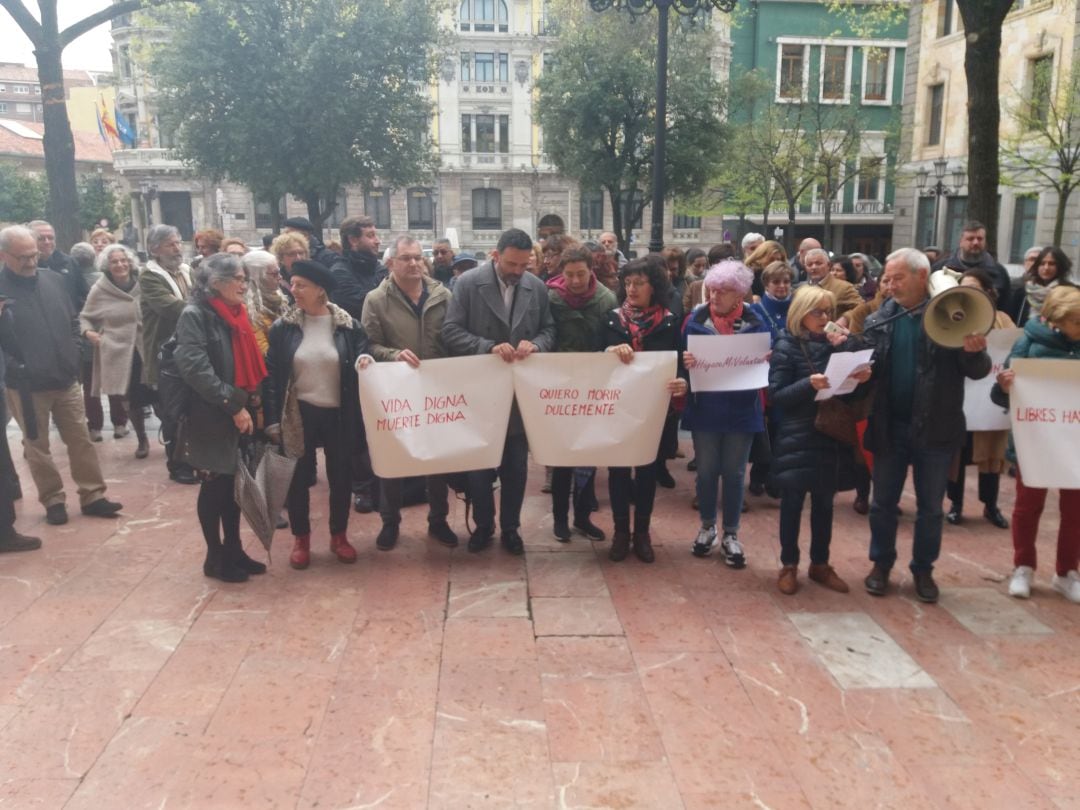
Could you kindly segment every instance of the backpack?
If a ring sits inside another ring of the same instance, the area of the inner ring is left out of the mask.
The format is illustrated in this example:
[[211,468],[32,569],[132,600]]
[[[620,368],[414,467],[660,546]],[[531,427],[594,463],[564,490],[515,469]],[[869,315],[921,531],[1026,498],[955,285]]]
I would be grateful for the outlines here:
[[162,421],[177,424],[182,417],[186,416],[190,405],[193,392],[191,388],[183,379],[178,369],[174,355],[178,339],[173,335],[162,345],[158,355],[159,366],[158,397]]

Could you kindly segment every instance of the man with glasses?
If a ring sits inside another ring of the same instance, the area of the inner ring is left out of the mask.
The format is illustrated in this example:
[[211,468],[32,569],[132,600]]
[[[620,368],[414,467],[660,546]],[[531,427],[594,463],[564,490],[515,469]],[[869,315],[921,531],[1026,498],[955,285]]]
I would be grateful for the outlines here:
[[[554,349],[556,332],[546,285],[526,269],[532,256],[532,240],[526,232],[515,228],[504,232],[500,237],[491,260],[458,277],[442,330],[442,336],[449,354],[456,356],[495,354],[508,363],[525,361],[532,352]],[[505,445],[498,473],[501,484],[500,522],[502,546],[511,554],[524,554],[524,545],[518,530],[527,476],[527,442],[521,417],[515,402],[511,413]],[[477,526],[468,543],[469,552],[480,552],[491,544],[494,532],[495,511],[492,470],[469,472],[469,486]]]
[[432,277],[446,285],[453,276],[454,254],[450,239],[440,238],[433,242]]
[[863,300],[857,289],[849,282],[832,276],[830,272],[831,261],[827,252],[820,248],[812,248],[805,253],[804,260],[807,277],[807,283],[820,287],[832,293],[836,299],[836,316],[839,317],[861,304]]
[[[451,296],[445,285],[425,275],[423,254],[420,243],[411,235],[406,234],[396,238],[391,251],[390,276],[365,297],[361,324],[370,342],[370,353],[377,362],[404,362],[416,369],[425,360],[447,356],[440,334]],[[457,547],[459,539],[447,523],[449,507],[447,480],[444,476],[428,476],[426,481],[429,535],[447,547]],[[395,547],[398,538],[404,479],[380,479],[380,510],[383,526],[376,540],[376,547],[385,551]]]
[[61,278],[49,270],[39,271],[36,233],[18,225],[0,230],[0,258],[4,263],[0,275],[0,293],[13,318],[10,340],[5,340],[7,380],[7,405],[22,430],[26,458],[49,524],[60,525],[68,522],[63,481],[49,450],[50,418],[55,423],[61,439],[67,449],[72,478],[77,485],[82,514],[98,517],[113,517],[123,506],[105,499],[106,486],[86,424],[82,393],[78,380],[80,362],[78,318]]
[[[146,245],[150,258],[139,276],[140,302],[143,342],[143,382],[156,390],[159,379],[158,356],[162,345],[173,336],[180,315],[187,303],[191,284],[190,268],[183,261],[180,232],[174,226],[161,224],[152,227],[147,235]],[[162,436],[165,442],[166,461],[171,479],[182,484],[196,484],[196,478],[193,469],[184,462],[175,460],[177,424],[162,416]]]

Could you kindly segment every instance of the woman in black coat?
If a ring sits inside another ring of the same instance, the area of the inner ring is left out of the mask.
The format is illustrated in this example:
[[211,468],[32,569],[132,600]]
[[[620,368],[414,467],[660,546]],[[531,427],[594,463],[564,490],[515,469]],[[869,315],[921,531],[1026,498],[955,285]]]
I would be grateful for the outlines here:
[[[622,305],[608,313],[603,331],[606,350],[614,352],[625,363],[631,362],[637,351],[678,351],[681,341],[678,321],[665,305],[670,295],[670,281],[663,260],[655,253],[642,258],[630,261],[619,270],[620,287],[617,294]],[[625,560],[632,543],[635,554],[642,562],[651,563],[656,558],[651,545],[650,526],[657,481],[657,466],[656,462],[634,468],[609,468],[609,494],[614,521],[614,532],[609,558],[614,561]],[[687,388],[686,380],[675,379],[668,382],[668,390],[674,395],[685,395]],[[634,509],[633,535],[630,530],[631,504]]]
[[238,257],[221,253],[203,259],[189,301],[177,322],[174,358],[179,374],[193,393],[178,427],[177,441],[179,458],[191,466],[202,481],[196,509],[208,549],[203,574],[228,582],[244,582],[250,574],[264,574],[267,566],[248,557],[241,546],[239,531],[240,510],[233,493],[240,435],[252,433],[254,424],[250,410],[260,406],[260,389],[267,372],[243,304],[248,278]]
[[[856,459],[854,449],[817,430],[814,425],[818,407],[815,397],[818,391],[839,384],[843,380],[829,380],[824,374],[830,355],[837,350],[827,341],[824,330],[835,311],[835,299],[832,293],[815,286],[804,286],[796,292],[788,312],[787,327],[774,345],[770,362],[769,399],[777,414],[778,428],[772,463],[773,482],[781,489],[780,519],[781,567],[777,588],[784,594],[794,594],[797,589],[797,570],[800,556],[798,542],[803,504],[809,492],[811,499],[811,537],[809,578],[835,591],[846,593],[849,588],[828,563],[835,492],[853,487]],[[860,383],[868,380],[871,372],[868,368],[854,376]]]
[[363,438],[355,363],[360,355],[368,352],[368,341],[360,325],[346,311],[328,302],[328,295],[334,286],[334,277],[322,264],[312,261],[296,261],[291,270],[291,292],[297,304],[270,327],[267,359],[270,378],[266,400],[266,433],[273,441],[283,441],[286,454],[299,459],[286,502],[294,543],[289,562],[294,569],[305,569],[310,563],[310,486],[315,477],[316,448],[323,446],[329,490],[330,549],[341,563],[354,563],[358,556],[347,538],[351,486],[350,453]]

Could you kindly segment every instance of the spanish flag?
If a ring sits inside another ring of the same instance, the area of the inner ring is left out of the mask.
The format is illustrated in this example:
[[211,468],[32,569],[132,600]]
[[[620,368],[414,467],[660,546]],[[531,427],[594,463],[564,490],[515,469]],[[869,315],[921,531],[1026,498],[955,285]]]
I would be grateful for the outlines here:
[[106,105],[103,96],[100,96],[100,102],[99,119],[104,131],[114,138],[120,139],[119,134]]

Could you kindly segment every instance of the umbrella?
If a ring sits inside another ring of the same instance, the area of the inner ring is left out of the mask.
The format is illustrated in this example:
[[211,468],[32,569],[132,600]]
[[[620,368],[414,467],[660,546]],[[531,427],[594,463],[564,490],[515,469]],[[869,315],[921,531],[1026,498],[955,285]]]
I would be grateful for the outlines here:
[[280,453],[275,445],[259,442],[242,440],[239,450],[238,469],[235,478],[235,500],[248,524],[269,554],[278,516],[285,502],[297,461]]

